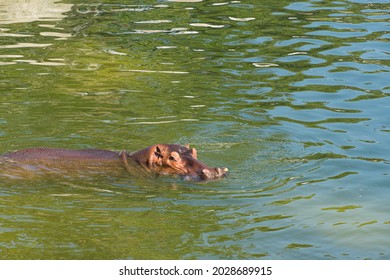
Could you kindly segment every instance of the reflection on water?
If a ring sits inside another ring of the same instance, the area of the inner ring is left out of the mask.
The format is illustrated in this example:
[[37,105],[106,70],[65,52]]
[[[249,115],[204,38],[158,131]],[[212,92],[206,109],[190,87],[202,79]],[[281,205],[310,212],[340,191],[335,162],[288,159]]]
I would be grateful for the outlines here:
[[[64,32],[63,29],[56,26],[55,22],[64,18],[66,12],[70,11],[72,5],[59,3],[53,0],[39,0],[15,1],[3,0],[0,5],[0,11],[1,15],[0,20],[0,40],[2,37],[6,43],[10,38],[14,38],[11,43],[0,44],[0,49],[18,49],[45,48],[53,45],[52,40],[65,40],[71,36],[71,34]],[[0,61],[0,65],[10,65],[20,63],[27,63],[35,65],[52,66],[59,66],[64,65],[61,58],[50,58],[44,61],[36,59],[26,58],[26,51],[22,50],[16,53],[4,55],[0,54],[0,58],[8,58],[7,61]],[[32,31],[12,32],[9,25],[19,23],[33,23],[40,22],[38,25],[42,31]],[[47,36],[50,40],[46,39]]]
[[[76,148],[92,147],[132,151],[156,143],[189,143],[198,149],[200,159],[214,166],[227,166],[232,173],[225,180],[203,184],[194,184],[166,178],[130,178],[124,175],[104,174],[86,178],[58,177],[19,180],[0,176],[0,258],[48,258],[219,259],[258,258],[281,259],[390,259],[388,235],[390,220],[387,200],[390,153],[387,140],[390,131],[388,113],[390,105],[388,22],[390,16],[384,1],[250,1],[150,1],[139,4],[123,2],[87,4],[82,1],[14,1],[0,7],[5,16],[0,21],[0,131],[3,152],[37,145]],[[21,12],[28,4],[33,12],[27,17]]]
[[65,13],[71,9],[72,5],[70,4],[58,3],[58,1],[52,0],[2,0],[0,5],[1,13],[0,24],[26,23],[30,22],[39,21],[56,21],[61,19],[65,17]]

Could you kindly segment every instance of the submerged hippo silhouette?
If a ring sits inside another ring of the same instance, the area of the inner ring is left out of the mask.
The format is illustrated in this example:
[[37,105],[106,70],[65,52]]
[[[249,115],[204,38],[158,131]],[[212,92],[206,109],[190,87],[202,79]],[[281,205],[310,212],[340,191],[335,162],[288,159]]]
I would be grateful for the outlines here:
[[197,152],[195,148],[190,148],[188,145],[184,146],[176,144],[157,144],[138,151],[130,153],[125,151],[117,152],[107,150],[91,149],[76,150],[56,148],[35,148],[25,149],[5,154],[0,158],[11,161],[15,164],[21,164],[29,167],[30,170],[36,167],[52,171],[75,170],[93,165],[96,172],[103,172],[105,167],[116,168],[123,168],[130,173],[138,172],[133,168],[139,166],[150,173],[158,175],[177,175],[191,181],[214,180],[224,177],[227,173],[227,168],[212,168],[197,159]]

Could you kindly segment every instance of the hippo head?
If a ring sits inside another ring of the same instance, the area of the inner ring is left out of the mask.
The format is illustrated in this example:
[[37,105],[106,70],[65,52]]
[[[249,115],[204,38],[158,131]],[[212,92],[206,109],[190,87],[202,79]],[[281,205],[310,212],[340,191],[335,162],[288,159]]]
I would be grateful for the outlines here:
[[157,174],[172,175],[180,175],[186,180],[194,181],[219,179],[225,176],[228,170],[227,168],[211,168],[197,159],[197,151],[193,148],[190,149],[188,145],[184,146],[175,144],[161,144],[157,145],[154,145],[134,153],[129,156],[149,171]]

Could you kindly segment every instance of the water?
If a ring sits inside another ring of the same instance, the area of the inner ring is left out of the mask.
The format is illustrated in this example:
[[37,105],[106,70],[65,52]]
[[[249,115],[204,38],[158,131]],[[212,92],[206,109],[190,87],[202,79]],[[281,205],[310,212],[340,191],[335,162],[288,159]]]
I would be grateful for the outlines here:
[[8,177],[4,168],[0,177],[0,259],[390,259],[389,175],[390,149],[388,143],[390,127],[389,3],[381,0],[303,1],[270,1],[252,0],[230,1],[112,1],[101,2],[39,0],[19,1],[1,0],[0,5],[0,130],[2,152],[37,146],[77,148],[98,148],[133,151],[157,143],[188,143],[197,148],[200,159],[213,166],[227,166],[231,172],[229,177],[221,181],[196,184],[165,178],[154,179],[102,173],[95,176],[51,177],[17,180]]

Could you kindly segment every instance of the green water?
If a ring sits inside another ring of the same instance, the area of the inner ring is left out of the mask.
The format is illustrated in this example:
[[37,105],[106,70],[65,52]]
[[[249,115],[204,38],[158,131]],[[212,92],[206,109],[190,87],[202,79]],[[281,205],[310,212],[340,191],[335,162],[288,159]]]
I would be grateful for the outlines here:
[[303,1],[264,1],[260,0],[216,1],[93,1],[15,0],[1,0],[0,5],[0,128],[1,152],[39,146],[77,148],[98,148],[133,151],[157,143],[188,143],[197,148],[199,158],[211,166],[227,166],[231,172],[229,177],[221,181],[198,184],[167,178],[155,179],[103,173],[95,176],[53,177],[18,180],[7,177],[7,171],[3,169],[0,178],[0,259],[390,259],[390,220],[389,139],[390,125],[389,3],[381,0]]

